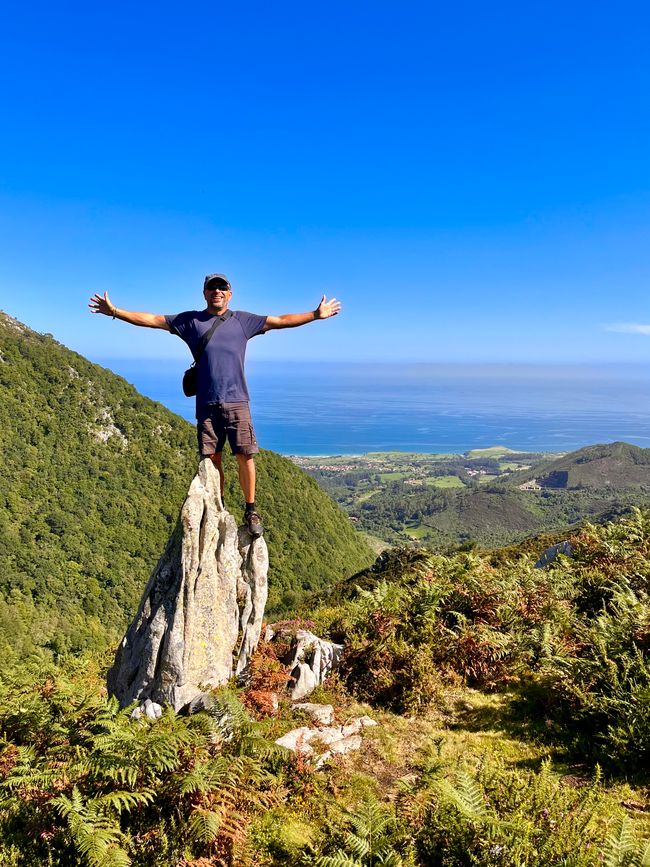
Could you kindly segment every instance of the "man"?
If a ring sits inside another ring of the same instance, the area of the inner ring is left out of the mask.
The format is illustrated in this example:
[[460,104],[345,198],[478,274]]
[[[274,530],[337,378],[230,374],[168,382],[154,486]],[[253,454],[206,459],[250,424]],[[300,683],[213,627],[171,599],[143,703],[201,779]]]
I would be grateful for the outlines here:
[[221,320],[206,346],[197,365],[196,414],[200,457],[210,457],[220,473],[222,499],[224,491],[224,476],[222,464],[222,450],[227,438],[238,463],[239,479],[245,502],[244,521],[253,536],[263,535],[263,525],[256,508],[255,493],[256,474],[253,455],[259,452],[250,416],[248,391],[244,370],[245,351],[248,339],[271,330],[295,327],[337,315],[341,308],[340,302],[323,296],[316,310],[304,313],[264,316],[229,309],[232,292],[231,284],[223,274],[212,274],[205,277],[203,293],[207,307],[201,311],[189,311],[174,315],[162,315],[124,310],[113,305],[107,293],[93,295],[88,306],[92,312],[113,317],[137,326],[166,330],[180,337],[194,353],[202,337],[213,325],[216,316]]

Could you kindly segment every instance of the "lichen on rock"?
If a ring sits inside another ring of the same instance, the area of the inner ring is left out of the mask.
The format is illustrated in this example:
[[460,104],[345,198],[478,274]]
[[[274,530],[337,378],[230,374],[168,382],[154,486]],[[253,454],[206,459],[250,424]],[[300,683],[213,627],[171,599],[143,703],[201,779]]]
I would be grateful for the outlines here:
[[[177,711],[189,704],[208,688],[225,684],[233,674],[233,656],[241,629],[236,671],[244,669],[258,643],[267,591],[268,552],[263,537],[253,539],[245,528],[238,528],[234,518],[224,508],[221,500],[218,473],[210,459],[203,459],[191,484],[178,523],[147,585],[137,613],[117,651],[115,662],[108,675],[108,690],[124,706],[149,699],[162,705],[171,705]],[[238,604],[238,589],[244,591],[241,615]]]

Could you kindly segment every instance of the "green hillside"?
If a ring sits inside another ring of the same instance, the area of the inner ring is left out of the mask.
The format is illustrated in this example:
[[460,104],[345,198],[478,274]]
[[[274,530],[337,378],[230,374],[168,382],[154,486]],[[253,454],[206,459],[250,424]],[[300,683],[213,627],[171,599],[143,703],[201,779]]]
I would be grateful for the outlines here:
[[637,488],[641,486],[650,486],[650,449],[645,449],[623,442],[616,442],[609,444],[600,444],[586,447],[539,466],[524,474],[517,474],[517,483],[534,478],[542,488],[562,488],[572,490],[591,488],[603,490],[607,488],[616,489]]
[[[4,465],[0,480],[0,643],[28,653],[34,646],[60,651],[98,645],[122,630],[135,610],[149,573],[156,562],[175,523],[197,462],[194,426],[139,393],[123,379],[72,352],[47,335],[40,335],[0,312],[0,442]],[[341,511],[311,478],[282,457],[265,450],[258,459],[259,503],[266,520],[271,563],[269,610],[290,606],[304,595],[370,563],[374,554]],[[226,502],[239,518],[241,498],[231,457],[227,456]]]

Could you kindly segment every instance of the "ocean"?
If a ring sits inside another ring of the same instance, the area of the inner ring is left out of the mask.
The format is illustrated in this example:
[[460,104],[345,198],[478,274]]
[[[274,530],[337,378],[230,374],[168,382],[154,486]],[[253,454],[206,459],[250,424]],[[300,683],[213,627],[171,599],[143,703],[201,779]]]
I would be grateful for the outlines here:
[[[304,455],[360,454],[373,451],[406,451],[428,453],[460,453],[469,449],[498,445],[525,451],[569,451],[590,444],[622,440],[641,446],[650,446],[650,365],[504,365],[266,362],[251,360],[247,368],[253,418],[260,446],[285,454]],[[100,362],[135,385],[138,390],[188,420],[194,420],[193,400],[183,397],[180,384],[184,363],[180,361],[141,361],[113,359]]]

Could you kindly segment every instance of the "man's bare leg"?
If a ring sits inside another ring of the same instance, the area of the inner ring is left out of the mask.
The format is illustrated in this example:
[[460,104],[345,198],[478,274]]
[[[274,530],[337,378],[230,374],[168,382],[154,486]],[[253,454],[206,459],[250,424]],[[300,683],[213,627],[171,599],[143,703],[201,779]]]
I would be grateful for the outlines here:
[[220,485],[222,505],[224,501],[224,473],[222,463],[222,454],[223,453],[219,452],[209,456],[217,469],[219,473],[220,479]]
[[253,455],[241,454],[236,454],[236,458],[238,463],[240,485],[247,504],[255,502],[256,474],[255,465]]

